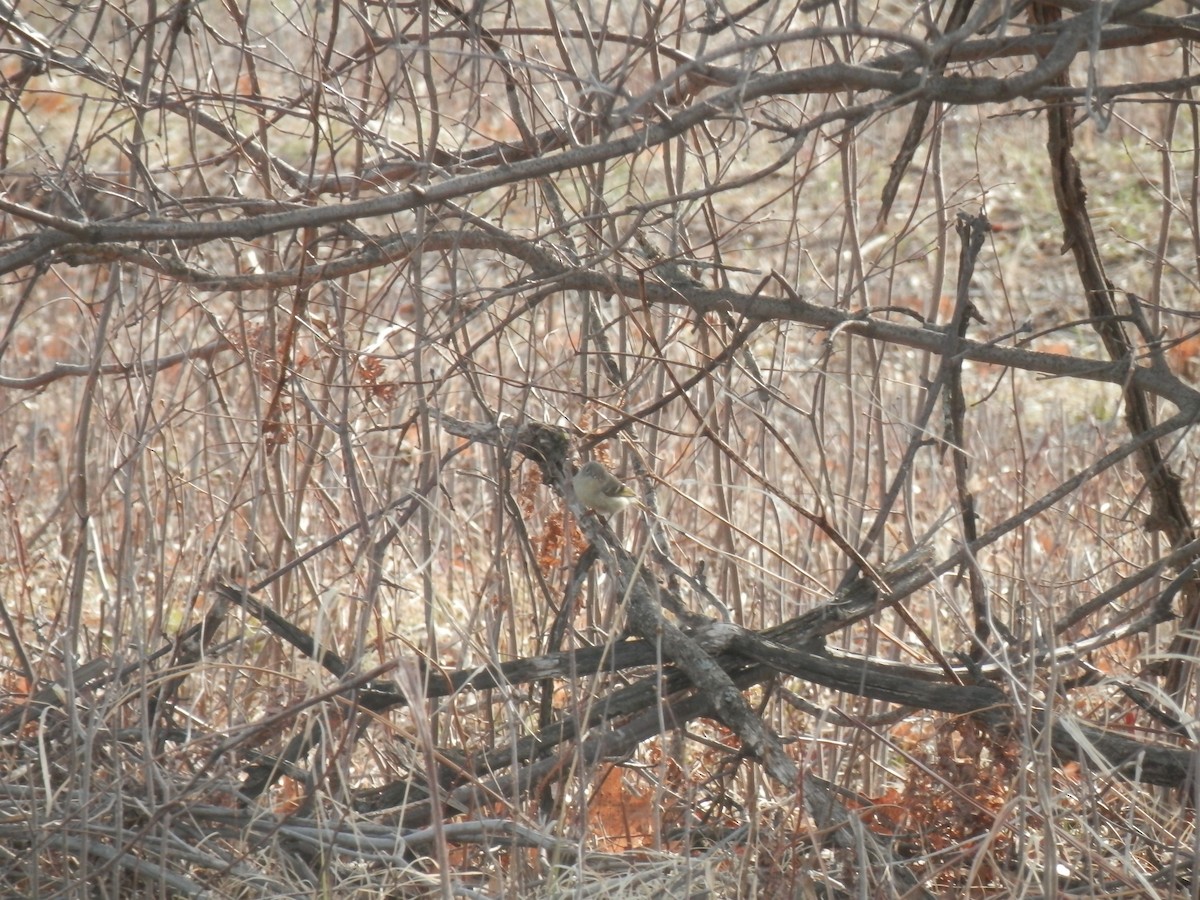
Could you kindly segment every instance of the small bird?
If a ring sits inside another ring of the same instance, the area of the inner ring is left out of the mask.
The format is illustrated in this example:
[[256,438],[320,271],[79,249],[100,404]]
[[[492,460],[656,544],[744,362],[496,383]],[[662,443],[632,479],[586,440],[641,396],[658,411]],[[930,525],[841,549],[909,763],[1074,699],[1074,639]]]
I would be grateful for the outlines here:
[[641,504],[635,492],[613,475],[598,461],[591,461],[580,468],[573,478],[573,485],[576,496],[584,507],[604,515],[610,515],[621,511],[632,504]]

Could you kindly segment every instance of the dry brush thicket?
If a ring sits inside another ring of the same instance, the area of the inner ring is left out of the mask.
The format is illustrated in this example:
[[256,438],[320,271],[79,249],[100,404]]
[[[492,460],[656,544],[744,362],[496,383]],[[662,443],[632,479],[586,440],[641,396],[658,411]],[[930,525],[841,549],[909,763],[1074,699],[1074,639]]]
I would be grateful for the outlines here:
[[[1196,41],[1200,19],[1185,3],[1060,2],[640,4],[122,2],[94,5],[0,0],[0,279],[0,675],[0,892],[7,896],[706,896],[1194,895],[1197,580],[1194,311],[1200,232]],[[577,505],[570,473],[593,457],[629,480],[646,505],[605,522]]]

